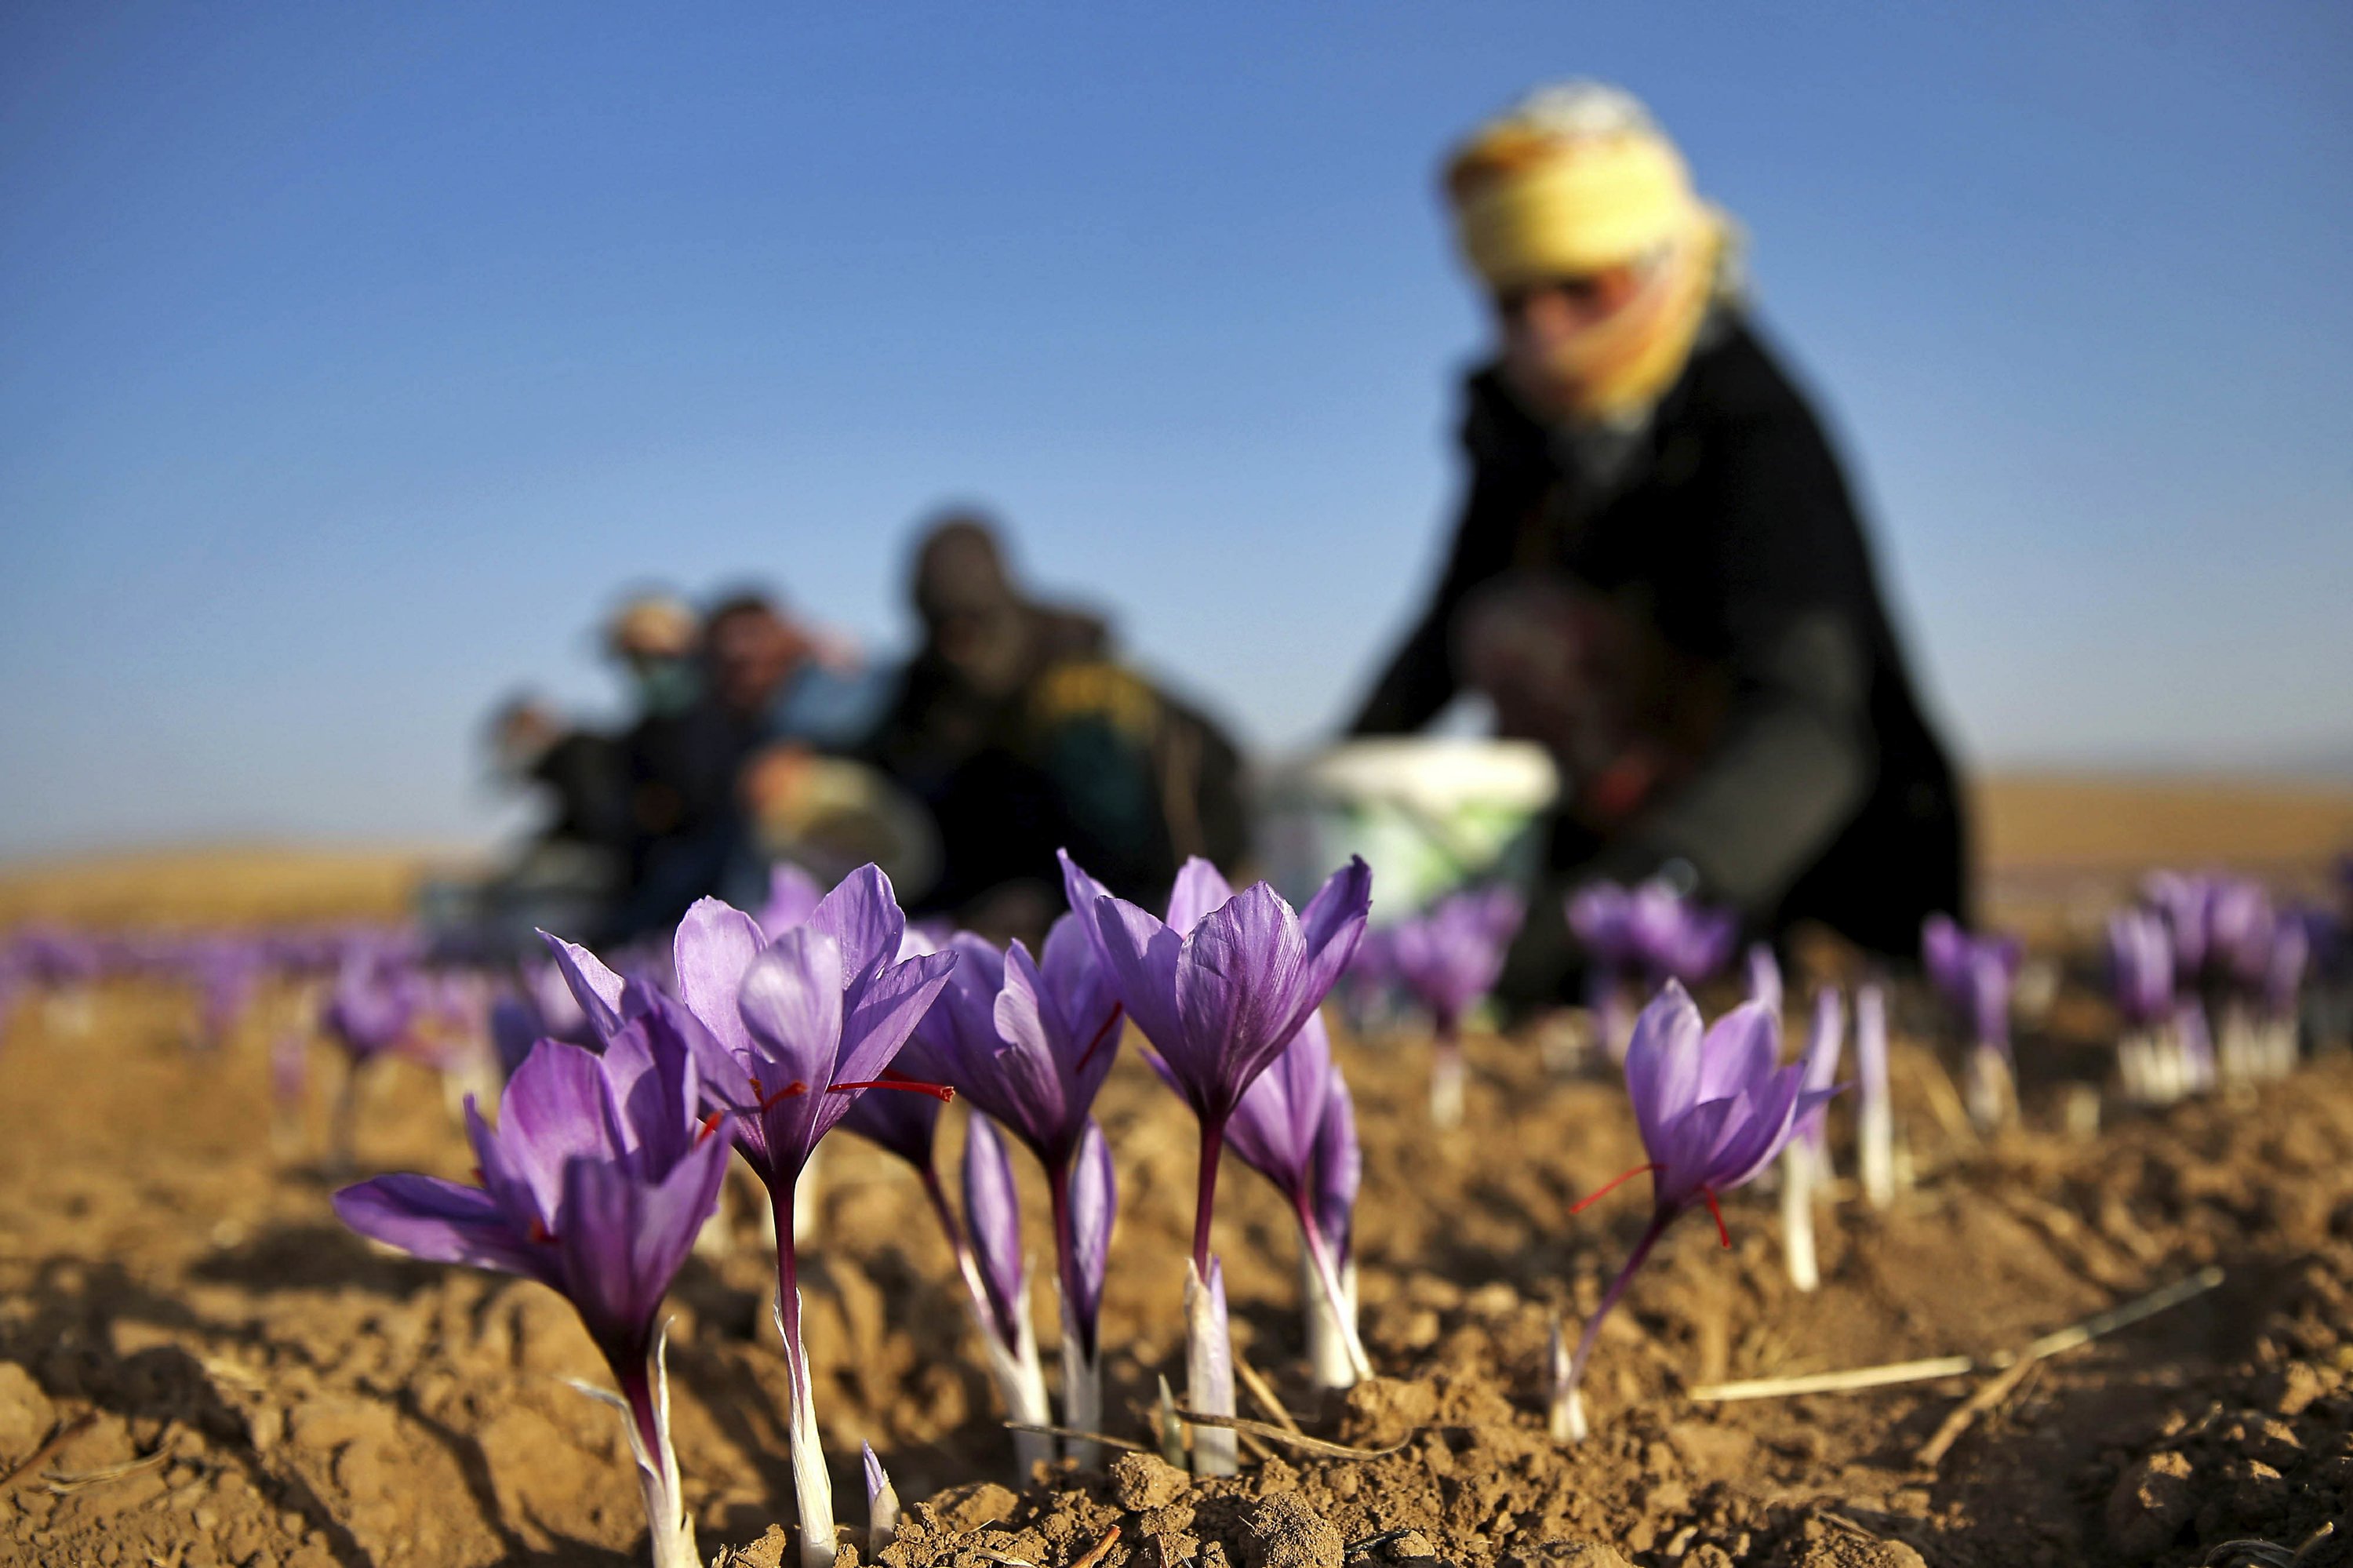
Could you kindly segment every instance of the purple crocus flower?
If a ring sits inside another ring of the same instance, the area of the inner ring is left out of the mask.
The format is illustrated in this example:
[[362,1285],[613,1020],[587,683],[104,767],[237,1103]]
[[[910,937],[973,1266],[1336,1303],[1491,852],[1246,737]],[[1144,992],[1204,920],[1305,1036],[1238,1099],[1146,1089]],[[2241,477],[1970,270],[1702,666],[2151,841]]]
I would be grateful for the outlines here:
[[[1209,1254],[1209,1234],[1219,1161],[1230,1121],[1245,1092],[1301,1031],[1345,969],[1365,928],[1370,896],[1370,871],[1360,858],[1330,877],[1301,914],[1263,882],[1236,895],[1213,865],[1196,857],[1177,874],[1166,923],[1107,892],[1064,854],[1061,859],[1072,912],[1091,917],[1108,985],[1156,1054],[1163,1076],[1193,1108],[1200,1127],[1200,1151],[1194,1243],[1187,1292],[1189,1397],[1205,1414],[1232,1414],[1231,1357],[1227,1334],[1221,1272]],[[1239,1461],[1232,1431],[1201,1426],[1194,1434],[1197,1473],[1232,1474]]]
[[1217,1169],[1229,1122],[1246,1090],[1294,1038],[1345,969],[1364,930],[1370,899],[1370,870],[1359,857],[1331,875],[1303,912],[1296,912],[1263,881],[1236,895],[1214,865],[1198,857],[1188,859],[1176,878],[1166,922],[1108,893],[1064,853],[1061,858],[1073,912],[1091,916],[1108,986],[1150,1043],[1165,1081],[1192,1107],[1201,1126],[1201,1151],[1193,1259],[1206,1279]]
[[2015,1106],[2009,1019],[2011,992],[2023,958],[2023,947],[2016,937],[1995,934],[1972,935],[1940,913],[1923,921],[1922,959],[1932,983],[1966,1030],[1971,1042],[1967,1065],[1965,1095],[1973,1121],[1989,1129],[2010,1118]]
[[1458,1125],[1461,1119],[1464,1069],[1459,1032],[1463,1014],[1493,988],[1503,969],[1506,952],[1522,922],[1525,907],[1514,890],[1502,886],[1449,894],[1421,916],[1401,921],[1388,929],[1388,964],[1398,980],[1431,1015],[1437,1046],[1431,1082],[1432,1119],[1442,1128]]
[[2207,963],[2211,912],[2220,885],[2213,877],[2165,871],[2153,872],[2143,883],[2143,895],[2162,917],[2172,940],[2178,977],[2183,985],[2193,984]]
[[2129,1028],[2143,1031],[2156,1026],[2170,1013],[2176,989],[2173,948],[2166,924],[2159,916],[2147,910],[2128,908],[2113,914],[2107,925],[2107,938],[2110,978],[2118,1012]]
[[698,1118],[701,1096],[692,1052],[680,1033],[648,1019],[617,1034],[602,1054],[551,1040],[537,1046],[507,1085],[495,1129],[467,1102],[468,1128],[484,1184],[479,1188],[419,1175],[390,1175],[345,1188],[332,1199],[339,1218],[363,1234],[429,1261],[456,1262],[538,1279],[570,1299],[617,1383],[646,1497],[656,1568],[698,1563],[668,1430],[668,1403],[658,1315],[660,1302],[717,1202],[726,1148]]
[[1738,921],[1735,912],[1704,906],[1664,882],[1654,878],[1639,885],[1629,897],[1628,931],[1635,951],[1656,983],[1671,978],[1688,985],[1696,984],[1719,971],[1728,960],[1737,941]]
[[344,960],[321,1015],[322,1027],[355,1063],[369,1061],[406,1044],[427,1000],[418,974],[397,960],[360,954]]
[[[1650,1222],[1586,1326],[1566,1375],[1553,1389],[1552,1422],[1556,1437],[1582,1438],[1585,1422],[1576,1393],[1600,1325],[1670,1223],[1686,1211],[1704,1204],[1715,1218],[1724,1245],[1731,1245],[1717,1202],[1719,1194],[1746,1184],[1767,1167],[1796,1133],[1800,1121],[1839,1091],[1807,1088],[1807,1079],[1820,1071],[1810,1061],[1778,1065],[1779,1022],[1756,1003],[1742,1004],[1704,1031],[1700,1012],[1679,983],[1671,981],[1639,1017],[1624,1064],[1627,1088],[1650,1161],[1590,1194],[1571,1209],[1575,1213],[1645,1170],[1652,1177],[1653,1212]],[[1837,1048],[1835,1034],[1818,1034],[1811,1047],[1816,1053]]]
[[1448,894],[1423,914],[1387,927],[1388,962],[1392,974],[1431,1012],[1441,1035],[1456,1031],[1464,1013],[1491,990],[1501,972],[1506,951],[1522,921],[1525,907],[1518,894],[1507,886]]
[[1670,978],[1695,985],[1723,968],[1737,939],[1737,917],[1730,911],[1706,907],[1662,879],[1654,878],[1630,889],[1606,881],[1588,884],[1568,898],[1568,925],[1589,959],[1588,1001],[1613,1057],[1622,1054],[1628,1026],[1622,982],[1639,969],[1651,991]]
[[877,1088],[911,1089],[945,1097],[953,1092],[939,1086],[884,1077],[919,1020],[934,1002],[956,959],[948,952],[900,959],[906,922],[886,875],[871,864],[852,874],[818,904],[807,924],[787,930],[772,943],[753,918],[713,898],[699,901],[678,927],[674,966],[685,1008],[702,1027],[687,1033],[702,1056],[704,1094],[727,1114],[735,1146],[769,1191],[778,1234],[778,1325],[786,1342],[792,1391],[791,1437],[805,1565],[828,1564],[835,1554],[830,1488],[824,1466],[802,1333],[792,1219],[795,1187],[820,1139],[840,1121],[857,1097]]

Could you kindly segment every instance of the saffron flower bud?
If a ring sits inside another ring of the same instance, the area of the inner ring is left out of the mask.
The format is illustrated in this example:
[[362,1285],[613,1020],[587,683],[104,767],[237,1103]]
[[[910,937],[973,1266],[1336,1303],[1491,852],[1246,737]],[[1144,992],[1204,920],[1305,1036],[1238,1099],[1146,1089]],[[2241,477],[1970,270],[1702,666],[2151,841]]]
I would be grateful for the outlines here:
[[[1704,1205],[1715,1219],[1724,1245],[1731,1245],[1717,1202],[1719,1194],[1746,1184],[1769,1165],[1797,1131],[1799,1122],[1838,1091],[1806,1088],[1811,1062],[1778,1065],[1779,1022],[1755,1002],[1743,1004],[1704,1031],[1700,1013],[1680,984],[1671,981],[1638,1018],[1623,1068],[1635,1120],[1651,1160],[1581,1200],[1570,1212],[1580,1211],[1632,1176],[1647,1171],[1652,1178],[1653,1211],[1649,1224],[1584,1329],[1567,1372],[1551,1390],[1550,1424],[1556,1439],[1581,1440],[1587,1429],[1577,1388],[1601,1324],[1669,1224],[1690,1208]],[[1817,1034],[1812,1050],[1835,1050],[1836,1036]]]
[[1310,1355],[1319,1386],[1345,1389],[1372,1372],[1356,1332],[1347,1250],[1354,1202],[1361,1173],[1361,1157],[1355,1139],[1352,1104],[1320,1015],[1312,1015],[1280,1057],[1247,1090],[1228,1128],[1231,1152],[1273,1184],[1291,1204],[1301,1234]]
[[[1003,1139],[987,1118],[976,1115],[968,1120],[962,1168],[963,1192],[974,1276],[979,1283],[983,1336],[991,1372],[1007,1404],[1009,1421],[1030,1425],[1047,1425],[1050,1417],[1030,1312],[1028,1263],[1023,1253],[1018,1188]],[[1052,1459],[1052,1440],[1040,1433],[1015,1433],[1018,1480],[1027,1485],[1034,1465]]]
[[861,1444],[863,1471],[869,1507],[868,1555],[876,1554],[894,1542],[901,1507],[900,1499],[871,1443]]
[[[1102,1287],[1102,1258],[1096,1258],[1090,1281],[1073,1186],[1085,1170],[1087,1142],[1103,1143],[1090,1109],[1116,1057],[1124,1011],[1104,980],[1096,948],[1079,916],[1065,914],[1050,930],[1038,962],[1018,940],[1001,953],[977,936],[959,935],[951,940],[959,960],[941,1000],[918,1027],[915,1042],[929,1072],[966,1096],[972,1105],[1025,1144],[1044,1168],[1055,1218],[1057,1276],[1062,1305],[1065,1426],[1095,1430],[1101,1415],[1097,1308]],[[1106,1150],[1096,1192],[1105,1243],[1115,1201]],[[1071,1438],[1066,1450],[1083,1466],[1095,1462],[1097,1445]]]
[[687,1568],[699,1563],[670,1436],[659,1303],[716,1202],[727,1150],[699,1115],[701,1089],[691,1051],[679,1032],[648,1019],[617,1033],[601,1054],[551,1040],[537,1045],[503,1091],[497,1128],[486,1126],[469,1098],[467,1122],[484,1184],[480,1189],[422,1175],[389,1175],[345,1188],[332,1199],[339,1218],[358,1233],[430,1261],[457,1262],[538,1279],[570,1299],[619,1385],[622,1408],[645,1495],[655,1568]]

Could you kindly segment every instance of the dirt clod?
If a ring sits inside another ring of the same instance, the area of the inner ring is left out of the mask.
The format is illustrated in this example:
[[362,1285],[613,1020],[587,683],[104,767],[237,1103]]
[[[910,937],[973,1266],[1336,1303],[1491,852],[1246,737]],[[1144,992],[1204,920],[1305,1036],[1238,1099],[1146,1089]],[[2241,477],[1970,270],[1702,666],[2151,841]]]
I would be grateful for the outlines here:
[[2109,1498],[2105,1510],[2110,1542],[2118,1553],[2131,1562],[2147,1562],[2165,1549],[2194,1514],[2195,1504],[2189,1482],[2193,1469],[2188,1458],[2176,1451],[2152,1454],[2124,1473]]
[[1295,1491],[1285,1491],[1263,1499],[1245,1518],[1245,1533],[1240,1547],[1243,1568],[1341,1568],[1345,1544],[1339,1531],[1319,1514]]
[[1796,1561],[1798,1568],[1927,1568],[1920,1553],[1906,1543],[1882,1539],[1874,1539],[1838,1531],[1803,1547]]
[[1165,1508],[1185,1493],[1191,1483],[1188,1477],[1156,1456],[1134,1452],[1123,1454],[1111,1464],[1110,1472],[1113,1491],[1122,1507],[1136,1512]]
[[0,1465],[12,1465],[30,1455],[46,1439],[55,1421],[55,1406],[23,1367],[12,1361],[0,1361]]

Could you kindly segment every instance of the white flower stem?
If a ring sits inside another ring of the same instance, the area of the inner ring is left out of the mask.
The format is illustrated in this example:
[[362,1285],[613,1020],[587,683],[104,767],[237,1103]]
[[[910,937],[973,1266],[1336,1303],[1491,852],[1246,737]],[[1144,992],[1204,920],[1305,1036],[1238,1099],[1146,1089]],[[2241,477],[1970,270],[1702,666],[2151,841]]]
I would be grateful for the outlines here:
[[1373,1374],[1357,1330],[1354,1262],[1336,1266],[1309,1207],[1302,1202],[1295,1213],[1301,1238],[1301,1289],[1308,1358],[1316,1387],[1341,1391]]
[[641,1486],[649,1527],[649,1552],[654,1568],[702,1568],[692,1522],[684,1507],[680,1474],[670,1434],[670,1411],[666,1371],[667,1328],[664,1324],[644,1362],[633,1367],[615,1362],[611,1366],[622,1392],[618,1394],[575,1381],[577,1390],[614,1407],[621,1414]]
[[2009,1058],[1996,1046],[1980,1044],[1971,1047],[1965,1067],[1964,1097],[1971,1121],[1981,1132],[1991,1133],[2014,1119],[2016,1105],[2014,1078]]
[[797,1282],[797,1257],[789,1236],[794,1193],[790,1188],[774,1197],[780,1230],[776,1322],[785,1345],[789,1378],[788,1436],[800,1527],[800,1562],[803,1568],[829,1568],[837,1554],[837,1535],[829,1481],[814,1408],[813,1389],[802,1332],[801,1302]]
[[1785,1146],[1782,1158],[1781,1210],[1786,1262],[1791,1284],[1800,1292],[1811,1292],[1820,1287],[1816,1253],[1813,1217],[1813,1188],[1818,1161],[1815,1150],[1800,1136]]
[[[1062,1302],[1061,1319],[1062,1328],[1060,1358],[1064,1426],[1075,1430],[1094,1431],[1102,1429],[1102,1379],[1099,1355],[1090,1356],[1067,1298]],[[1092,1468],[1101,1461],[1101,1445],[1084,1439],[1066,1438],[1063,1453],[1082,1469]]]
[[1430,1115],[1433,1127],[1449,1129],[1459,1127],[1464,1118],[1466,1066],[1458,1024],[1451,1016],[1438,1020],[1430,1084]]
[[[1185,1296],[1187,1360],[1187,1400],[1189,1408],[1200,1414],[1230,1416],[1236,1414],[1231,1355],[1221,1267],[1213,1256],[1207,1281],[1188,1258]],[[1192,1470],[1197,1477],[1227,1477],[1239,1473],[1239,1436],[1232,1428],[1195,1425],[1192,1429]]]
[[[1008,1346],[998,1330],[976,1256],[955,1220],[934,1171],[925,1168],[920,1176],[955,1259],[965,1291],[965,1306],[1009,1421],[1032,1425],[1050,1425],[1050,1415],[1034,1328],[1030,1320],[1028,1271],[1025,1267],[1015,1310],[1018,1340]],[[1029,1484],[1035,1465],[1053,1459],[1053,1439],[1042,1433],[1013,1432],[1017,1485]]]

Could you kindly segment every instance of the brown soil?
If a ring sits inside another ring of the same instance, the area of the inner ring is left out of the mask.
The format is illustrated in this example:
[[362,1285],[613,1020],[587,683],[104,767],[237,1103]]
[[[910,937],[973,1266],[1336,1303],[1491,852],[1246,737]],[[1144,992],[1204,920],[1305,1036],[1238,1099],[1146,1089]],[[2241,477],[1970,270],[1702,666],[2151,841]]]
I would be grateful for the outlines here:
[[[1642,1220],[1641,1182],[1574,1219],[1569,1204],[1641,1158],[1617,1085],[1548,1075],[1527,1045],[1479,1038],[1467,1129],[1429,1134],[1419,1046],[1344,1044],[1368,1146],[1361,1224],[1366,1336],[1385,1378],[1324,1409],[1300,1381],[1291,1230],[1263,1182],[1229,1164],[1218,1224],[1240,1347],[1313,1432],[1397,1453],[1358,1461],[1288,1453],[1200,1488],[1143,1460],[1014,1492],[989,1387],[969,1354],[944,1254],[902,1166],[843,1137],[829,1142],[807,1292],[821,1414],[844,1520],[860,1520],[857,1442],[871,1440],[913,1508],[890,1568],[1071,1567],[1107,1540],[1099,1568],[1340,1568],[1340,1564],[1797,1566],[2189,1563],[2235,1537],[2294,1544],[2338,1519],[2308,1568],[2353,1559],[2353,1064],[2335,1059],[2255,1102],[2119,1118],[2095,1141],[2060,1135],[2056,1083],[2029,1083],[2029,1131],[1981,1149],[1944,1131],[1947,1086],[1921,1050],[1899,1062],[1898,1103],[1921,1179],[1884,1217],[1847,1198],[1823,1223],[1823,1289],[1801,1298],[1784,1281],[1770,1202],[1746,1193],[1726,1207],[1736,1245],[1723,1252],[1702,1216],[1672,1236],[1605,1334],[1588,1385],[1597,1435],[1575,1449],[1548,1443],[1535,1394],[1551,1310],[1588,1308]],[[623,1563],[643,1550],[641,1510],[618,1423],[564,1381],[604,1375],[565,1305],[538,1286],[376,1254],[332,1222],[316,1158],[327,1083],[294,1150],[273,1145],[266,1056],[286,998],[216,1055],[186,1051],[185,999],[128,984],[102,993],[89,1033],[65,1035],[37,1003],[19,1012],[0,1063],[0,1562],[164,1565]],[[766,1262],[747,1226],[729,1256],[691,1262],[675,1292],[671,1354],[678,1444],[704,1550],[776,1563],[792,1507]],[[1103,1105],[1124,1198],[1106,1305],[1110,1426],[1141,1437],[1156,1374],[1180,1370],[1179,1274],[1192,1193],[1189,1122],[1133,1059],[1117,1070]],[[1931,1465],[1913,1457],[1978,1380],[1723,1405],[1694,1403],[1694,1384],[2011,1347],[2213,1263],[2227,1272],[2213,1293],[2044,1363]],[[438,1084],[396,1063],[368,1082],[362,1164],[464,1175],[468,1159]],[[2041,1051],[2052,1071],[2097,1060]]]

